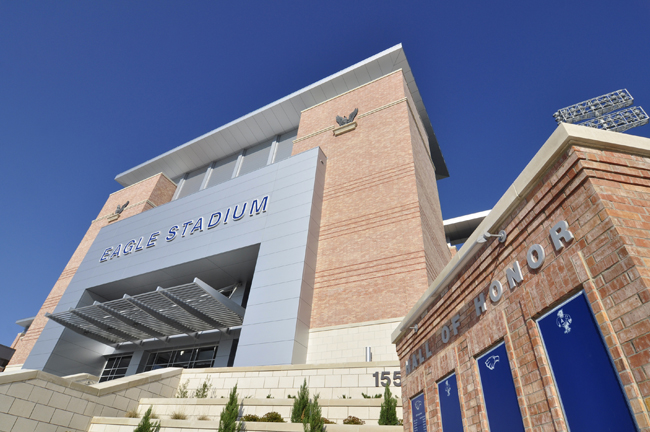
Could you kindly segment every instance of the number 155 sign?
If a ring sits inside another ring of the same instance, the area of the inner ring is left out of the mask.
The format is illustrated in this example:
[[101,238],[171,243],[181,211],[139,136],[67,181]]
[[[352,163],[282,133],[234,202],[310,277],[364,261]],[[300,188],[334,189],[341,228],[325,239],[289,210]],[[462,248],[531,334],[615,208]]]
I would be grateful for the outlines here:
[[[387,371],[381,372],[376,372],[372,375],[375,379],[375,387],[379,387],[380,380],[382,386],[386,387],[391,385],[391,372]],[[392,381],[393,385],[397,387],[401,387],[401,371],[394,371],[392,374]]]

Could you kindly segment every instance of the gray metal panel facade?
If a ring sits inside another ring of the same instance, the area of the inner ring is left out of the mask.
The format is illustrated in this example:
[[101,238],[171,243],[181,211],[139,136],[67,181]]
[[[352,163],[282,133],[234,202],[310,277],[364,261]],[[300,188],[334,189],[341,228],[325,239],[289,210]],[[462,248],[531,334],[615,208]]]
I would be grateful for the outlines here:
[[[320,149],[316,148],[250,173],[107,226],[101,230],[56,308],[55,313],[99,301],[112,300],[164,279],[165,288],[189,278],[188,272],[201,279],[207,262],[213,277],[223,271],[224,278],[244,265],[238,259],[239,251],[250,251],[252,246],[259,246],[234,366],[244,366],[305,363],[306,357],[326,159]],[[37,369],[60,375],[82,372],[99,373],[104,363],[102,356],[114,352],[113,348],[88,339],[50,321],[45,327],[24,365],[25,369]],[[100,262],[104,249],[144,237],[144,243],[156,230],[161,232],[155,246]],[[245,216],[239,220],[230,219],[209,230],[205,228],[212,212],[230,210],[244,202],[248,203]],[[199,217],[204,217],[204,230],[189,234],[191,226],[182,239],[179,233],[173,241],[165,241],[170,227],[192,220],[196,222]],[[269,200],[266,212],[249,216],[251,201],[269,195]],[[227,357],[227,344],[219,347],[218,357]]]

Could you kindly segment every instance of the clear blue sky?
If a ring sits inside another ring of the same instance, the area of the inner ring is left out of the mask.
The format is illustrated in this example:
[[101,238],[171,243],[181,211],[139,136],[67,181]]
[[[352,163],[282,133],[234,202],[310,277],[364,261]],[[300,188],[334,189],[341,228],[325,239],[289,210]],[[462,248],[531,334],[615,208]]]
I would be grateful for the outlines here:
[[[2,230],[0,254],[0,343],[10,345],[19,329],[15,320],[35,315],[109,193],[120,188],[113,178],[121,172],[398,43],[402,42],[452,176],[438,183],[445,219],[491,208],[555,128],[552,113],[561,107],[625,87],[642,107],[650,110],[650,58],[647,47],[650,40],[650,4],[647,0],[609,1],[323,1],[265,1],[243,2],[190,1],[0,1],[0,164],[5,184],[0,193]],[[627,132],[650,138],[650,125]]]

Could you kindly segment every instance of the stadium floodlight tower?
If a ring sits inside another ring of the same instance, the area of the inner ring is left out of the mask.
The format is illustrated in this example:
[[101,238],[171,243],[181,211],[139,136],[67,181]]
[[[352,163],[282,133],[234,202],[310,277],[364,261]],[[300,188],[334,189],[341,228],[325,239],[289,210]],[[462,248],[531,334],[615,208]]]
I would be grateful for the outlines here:
[[[629,107],[634,100],[630,93],[625,89],[621,89],[604,95],[581,102],[559,110],[553,115],[557,123],[575,123],[582,126],[614,131],[618,132],[622,132],[634,127],[645,125],[649,122],[648,116],[640,106],[628,108],[617,112],[612,112],[624,108]],[[577,123],[583,120],[588,120],[581,123]]]

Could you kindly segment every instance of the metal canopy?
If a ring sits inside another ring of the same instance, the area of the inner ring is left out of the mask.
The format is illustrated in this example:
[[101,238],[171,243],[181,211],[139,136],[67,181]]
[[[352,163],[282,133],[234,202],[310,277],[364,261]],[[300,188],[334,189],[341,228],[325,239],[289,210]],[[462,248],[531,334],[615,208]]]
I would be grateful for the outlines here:
[[159,288],[155,291],[133,296],[124,295],[122,299],[101,303],[96,302],[92,305],[46,315],[50,319],[80,334],[108,345],[130,342],[139,342],[145,339],[154,338],[166,341],[167,337],[184,333],[196,338],[199,332],[216,329],[225,332],[228,328],[242,325],[245,309],[220,292],[228,290],[233,287],[226,287],[218,291],[196,277],[193,282],[169,288]]

